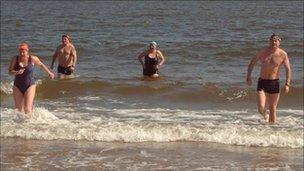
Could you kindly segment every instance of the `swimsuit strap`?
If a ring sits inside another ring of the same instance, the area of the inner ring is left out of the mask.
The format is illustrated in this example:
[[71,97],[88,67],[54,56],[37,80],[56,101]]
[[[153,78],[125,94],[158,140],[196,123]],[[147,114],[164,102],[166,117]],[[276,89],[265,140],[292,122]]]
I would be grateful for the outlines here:
[[33,62],[32,64],[33,59],[32,61],[32,57],[33,56],[29,55],[29,58],[27,67],[33,68],[34,66]]
[[32,56],[30,54],[28,64],[29,64],[33,65],[32,60]]
[[30,54],[29,56],[28,63],[26,67],[26,68],[30,66],[31,64],[33,66],[32,62],[32,58]]
[[[16,58],[16,65],[20,66],[19,61],[19,55],[17,55]],[[32,61],[32,58],[30,54],[29,57],[28,63],[29,65]]]
[[30,54],[29,57],[28,64],[30,64],[31,63],[32,65],[32,58]]

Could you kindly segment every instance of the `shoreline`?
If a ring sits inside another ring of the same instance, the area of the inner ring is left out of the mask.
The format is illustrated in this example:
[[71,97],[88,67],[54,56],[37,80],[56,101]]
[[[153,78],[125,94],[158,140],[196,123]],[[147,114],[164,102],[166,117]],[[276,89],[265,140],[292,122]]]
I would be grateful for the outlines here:
[[164,142],[160,143],[156,142],[132,143],[116,142],[84,141],[58,140],[47,141],[45,140],[30,140],[19,138],[5,138],[1,137],[1,170],[20,170],[27,169],[50,170],[82,169],[87,170],[167,170],[224,170],[231,169],[235,170],[258,169],[299,170],[303,169],[303,148],[297,149],[266,147],[255,147],[228,145],[214,143],[200,142]]

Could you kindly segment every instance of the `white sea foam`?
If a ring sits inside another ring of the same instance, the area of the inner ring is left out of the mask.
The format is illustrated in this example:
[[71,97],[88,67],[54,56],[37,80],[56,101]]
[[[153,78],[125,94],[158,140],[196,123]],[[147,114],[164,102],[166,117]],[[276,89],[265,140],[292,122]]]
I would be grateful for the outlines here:
[[13,90],[12,89],[13,85],[13,81],[11,82],[2,82],[1,80],[1,93],[8,94],[6,95],[12,94]]
[[[182,141],[197,141],[212,142],[235,145],[274,147],[303,148],[303,122],[300,117],[286,116],[280,117],[279,124],[272,125],[258,123],[259,116],[252,116],[250,111],[233,111],[217,110],[193,111],[181,110],[159,109],[130,109],[126,110],[120,109],[114,110],[107,114],[113,117],[87,117],[86,119],[80,118],[78,120],[60,119],[54,114],[46,109],[37,106],[34,111],[34,117],[21,122],[16,121],[17,115],[15,110],[5,108],[1,108],[1,137],[21,137],[31,139],[42,139],[46,140],[63,139],[75,140],[104,141],[110,142],[114,141],[133,142],[143,142],[150,141],[159,142]],[[294,109],[292,112],[299,112]],[[79,115],[84,115],[80,112]]]
[[97,96],[81,96],[83,97],[78,97],[79,100],[88,101],[94,101],[102,99],[101,98]]
[[297,115],[304,116],[304,111],[303,110],[299,110],[285,109],[278,109],[277,112],[283,112],[289,115],[293,114],[291,115]]

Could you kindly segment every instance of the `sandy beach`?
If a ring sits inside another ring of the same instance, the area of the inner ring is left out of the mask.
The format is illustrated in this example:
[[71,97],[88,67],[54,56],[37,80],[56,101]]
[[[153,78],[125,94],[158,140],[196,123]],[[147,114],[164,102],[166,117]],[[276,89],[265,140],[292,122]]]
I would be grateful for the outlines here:
[[249,147],[211,143],[197,142],[173,142],[155,143],[151,142],[139,143],[107,142],[71,141],[55,140],[51,141],[35,140],[26,140],[18,138],[1,138],[1,170],[60,170],[303,170],[303,149],[273,148]]

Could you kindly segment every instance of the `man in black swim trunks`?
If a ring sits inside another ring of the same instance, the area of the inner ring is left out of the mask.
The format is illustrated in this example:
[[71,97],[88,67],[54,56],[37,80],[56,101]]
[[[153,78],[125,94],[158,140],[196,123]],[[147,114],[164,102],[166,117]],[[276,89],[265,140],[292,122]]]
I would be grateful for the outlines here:
[[[284,65],[286,73],[286,81],[284,85],[284,92],[288,94],[291,81],[291,69],[289,59],[287,53],[279,47],[280,45],[281,39],[278,35],[274,34],[269,37],[269,46],[262,49],[257,53],[255,57],[252,58],[248,67],[247,74],[247,79],[246,81],[249,86],[252,84],[252,79],[251,74],[255,64],[259,61],[261,62],[260,77],[258,81],[257,89],[258,103],[258,110],[262,115],[266,121],[273,122],[273,124],[276,120],[276,110],[279,99],[280,93],[279,77],[280,71],[280,66]],[[269,116],[265,109],[266,99],[266,94],[269,99]]]
[[69,35],[62,35],[62,44],[59,45],[56,50],[53,56],[53,58],[50,69],[53,69],[55,60],[58,58],[58,66],[57,70],[58,74],[58,77],[62,79],[63,78],[69,78],[73,77],[72,73],[74,72],[77,59],[76,51],[74,46],[73,45],[70,41],[71,39]]

